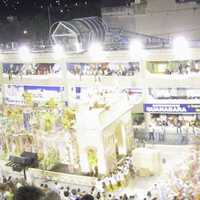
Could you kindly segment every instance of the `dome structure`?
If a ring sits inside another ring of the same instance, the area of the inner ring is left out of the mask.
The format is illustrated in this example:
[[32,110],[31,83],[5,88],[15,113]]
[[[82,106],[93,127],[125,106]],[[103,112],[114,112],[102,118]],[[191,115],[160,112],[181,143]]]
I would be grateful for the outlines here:
[[88,18],[84,18],[74,19],[70,21],[62,21],[55,23],[51,28],[50,33],[54,44],[60,44],[64,47],[66,51],[71,52],[76,52],[82,50],[87,50],[89,45],[93,42],[98,41],[103,42],[105,39],[106,32],[107,28],[106,24],[103,22],[101,18],[97,17],[90,17]]

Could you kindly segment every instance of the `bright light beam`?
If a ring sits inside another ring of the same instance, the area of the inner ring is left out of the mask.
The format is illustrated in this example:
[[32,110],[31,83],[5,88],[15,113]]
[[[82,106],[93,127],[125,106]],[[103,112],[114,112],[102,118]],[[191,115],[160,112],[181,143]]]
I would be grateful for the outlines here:
[[64,56],[64,49],[61,45],[57,44],[53,46],[53,52],[54,58],[59,59],[63,58]]
[[29,62],[32,61],[33,57],[31,52],[29,48],[26,46],[25,45],[21,46],[18,50],[18,54],[21,60]]
[[141,41],[139,40],[135,40],[137,39],[133,40],[130,42],[129,48],[129,52],[132,58],[136,59],[134,60],[139,60],[143,58],[144,58],[145,54],[144,47]]
[[104,55],[103,57],[103,49],[102,45],[98,42],[95,42],[91,44],[88,50],[90,57],[95,60],[99,60],[103,59]]
[[184,37],[180,36],[178,37],[173,40],[173,44],[172,49],[173,49],[173,53],[176,59],[184,60],[185,59],[189,59],[191,56],[191,51],[189,45],[189,43]]

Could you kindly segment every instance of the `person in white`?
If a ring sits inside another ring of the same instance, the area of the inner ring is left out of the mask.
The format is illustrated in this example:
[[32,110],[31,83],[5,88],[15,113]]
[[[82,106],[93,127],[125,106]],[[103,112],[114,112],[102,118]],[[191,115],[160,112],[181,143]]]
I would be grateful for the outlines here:
[[99,178],[96,182],[96,186],[95,186],[97,190],[97,192],[103,193],[104,191],[103,184],[101,180]]

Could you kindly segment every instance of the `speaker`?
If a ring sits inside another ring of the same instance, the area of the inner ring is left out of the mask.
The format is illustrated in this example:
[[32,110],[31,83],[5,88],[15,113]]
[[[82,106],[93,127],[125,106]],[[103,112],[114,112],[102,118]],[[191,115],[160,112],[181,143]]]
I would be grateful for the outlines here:
[[23,170],[22,166],[17,164],[18,165],[15,165],[12,167],[13,171],[21,172]]
[[10,156],[9,157],[9,161],[10,161],[17,164],[22,165],[29,165],[30,164],[30,160],[28,158],[24,157]]
[[37,153],[27,152],[23,152],[21,155],[21,157],[26,157],[30,159],[37,160]]
[[25,158],[23,159],[28,160],[28,163],[27,164],[32,167],[38,167],[38,158],[37,153],[28,152],[24,152],[21,154],[21,158]]

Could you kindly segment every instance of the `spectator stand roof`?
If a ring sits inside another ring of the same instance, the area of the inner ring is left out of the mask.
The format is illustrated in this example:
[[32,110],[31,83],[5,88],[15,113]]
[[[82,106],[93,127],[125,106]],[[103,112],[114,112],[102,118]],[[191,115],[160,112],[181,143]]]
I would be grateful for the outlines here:
[[83,50],[86,50],[91,43],[95,41],[97,41],[104,42],[107,28],[106,24],[103,22],[101,18],[97,17],[91,17],[87,18],[84,18],[74,19],[70,21],[63,21],[55,23],[51,28],[50,33],[54,44],[62,44],[64,47],[66,51],[73,52],[77,50],[77,44],[81,46],[78,47]]

